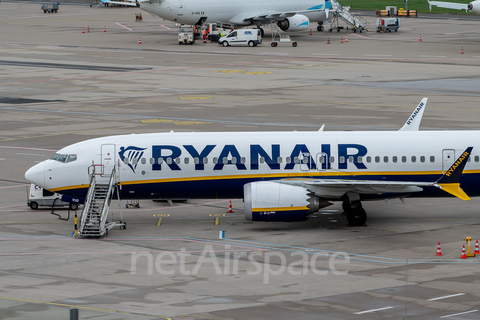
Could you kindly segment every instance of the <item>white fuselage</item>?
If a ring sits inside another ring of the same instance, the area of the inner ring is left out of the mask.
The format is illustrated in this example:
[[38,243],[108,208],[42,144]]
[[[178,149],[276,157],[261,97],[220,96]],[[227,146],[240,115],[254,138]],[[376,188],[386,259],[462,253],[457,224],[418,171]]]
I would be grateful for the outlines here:
[[[480,131],[398,131],[332,132],[316,131],[312,132],[274,132],[160,133],[113,136],[89,140],[71,145],[58,151],[58,155],[76,155],[76,160],[69,162],[47,160],[32,167],[26,174],[26,178],[33,183],[51,191],[79,196],[86,192],[89,183],[88,168],[92,163],[103,165],[108,174],[116,163],[120,163],[119,180],[123,190],[122,198],[220,198],[241,197],[244,184],[253,181],[287,179],[351,179],[389,181],[437,181],[467,147],[473,147],[473,151],[463,173],[461,182],[466,192],[473,196],[479,194],[480,152]],[[430,196],[419,192],[418,196]]]
[[[319,0],[315,1],[309,0],[262,0],[258,1],[248,0],[244,1],[226,0],[174,0],[154,1],[139,1],[140,8],[164,19],[182,24],[186,24],[193,25],[199,22],[201,18],[206,18],[206,21],[219,22],[242,26],[246,26],[254,24],[250,19],[258,15],[271,13],[286,12],[308,10],[312,8],[324,9],[325,5],[325,0]],[[327,18],[324,10],[303,14],[308,17],[310,21],[315,22],[324,21],[332,18],[334,14],[330,13]],[[271,19],[264,19],[261,23],[266,24],[271,23]]]

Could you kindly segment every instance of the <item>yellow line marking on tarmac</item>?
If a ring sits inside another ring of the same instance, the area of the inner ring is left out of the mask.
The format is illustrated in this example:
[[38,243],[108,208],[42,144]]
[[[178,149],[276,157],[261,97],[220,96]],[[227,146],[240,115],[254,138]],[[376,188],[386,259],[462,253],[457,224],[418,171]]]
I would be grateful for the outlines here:
[[219,217],[217,217],[216,216],[214,225],[216,225],[216,227],[219,223]]
[[148,314],[144,314],[133,312],[121,311],[117,310],[113,310],[98,308],[81,306],[65,304],[49,302],[32,300],[13,298],[4,297],[0,297],[0,299],[8,300],[25,302],[41,304],[60,306],[67,307],[73,307],[75,308],[91,310],[108,312],[125,314],[138,315],[152,317],[165,319],[172,320],[171,318],[163,316],[160,316]]
[[157,217],[168,217],[171,215],[169,214],[155,214],[152,216]]
[[86,109],[102,108],[102,106],[93,106],[91,107],[86,107]]
[[164,218],[159,218],[157,222],[157,226],[161,226],[162,220]]
[[209,214],[209,216],[218,217],[216,216],[221,217],[223,216],[224,218],[225,214]]
[[162,102],[164,101],[159,101],[161,100],[157,101],[149,101],[146,103],[155,103]]

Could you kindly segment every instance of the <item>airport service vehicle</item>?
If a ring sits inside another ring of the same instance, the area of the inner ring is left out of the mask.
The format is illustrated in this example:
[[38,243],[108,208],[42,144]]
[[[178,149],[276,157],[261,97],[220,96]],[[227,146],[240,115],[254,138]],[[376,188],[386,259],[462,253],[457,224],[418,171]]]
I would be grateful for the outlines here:
[[[259,27],[263,25],[276,24],[284,31],[291,32],[308,30],[311,22],[317,22],[319,31],[323,30],[323,22],[333,18],[334,14],[330,0],[288,0],[284,1],[272,0],[247,0],[243,1],[231,0],[141,0],[124,2],[107,0],[100,0],[105,3],[137,6],[141,9],[166,20],[182,24],[199,26],[211,22],[241,26],[255,25]],[[263,28],[261,31],[263,37]]]
[[224,46],[241,45],[247,45],[251,47],[256,46],[262,42],[261,31],[258,29],[243,29],[239,30],[234,30],[225,36],[220,38],[217,43]]
[[[467,201],[470,196],[480,196],[480,130],[418,130],[427,102],[425,97],[411,114],[401,129],[397,131],[324,131],[324,125],[318,131],[266,132],[172,132],[110,136],[79,142],[61,149],[50,159],[37,164],[25,172],[26,179],[46,189],[69,196],[86,198],[91,180],[87,170],[93,163],[100,168],[107,181],[115,179],[115,192],[122,199],[221,199],[244,198],[245,218],[252,221],[299,221],[307,219],[309,215],[336,202],[341,202],[350,226],[363,226],[368,217],[362,205],[366,201],[400,199],[411,197],[441,197],[454,196]],[[58,161],[67,158],[75,161]],[[116,173],[108,178],[108,172]]]
[[195,42],[195,26],[189,25],[182,25],[178,27],[178,39],[179,45],[184,44],[189,44],[193,45]]
[[46,206],[51,207],[55,203],[55,207],[68,206],[72,210],[78,210],[78,203],[71,203],[65,202],[61,200],[62,196],[61,194],[55,193],[47,190],[39,186],[32,183],[28,189],[28,197],[27,204],[31,209],[36,210],[40,206]]
[[59,4],[57,3],[53,3],[54,2],[50,3],[42,3],[41,6],[41,10],[45,11],[43,12],[46,13],[56,13],[58,12]]
[[398,18],[378,18],[376,22],[376,31],[386,33],[384,32],[389,32],[393,31],[397,32],[400,26],[400,19]]

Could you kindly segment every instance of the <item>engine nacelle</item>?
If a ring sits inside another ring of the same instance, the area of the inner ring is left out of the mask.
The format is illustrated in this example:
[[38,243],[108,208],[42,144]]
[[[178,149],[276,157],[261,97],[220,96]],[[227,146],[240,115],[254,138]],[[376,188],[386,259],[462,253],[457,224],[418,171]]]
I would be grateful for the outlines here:
[[306,188],[283,184],[276,182],[262,181],[249,183],[244,186],[244,196],[245,216],[246,220],[253,221],[301,221],[306,219],[308,215],[317,211],[322,208],[332,204],[330,202],[324,201],[310,193]]
[[480,0],[476,0],[468,4],[468,10],[477,14],[479,14],[480,12]]
[[294,16],[286,19],[277,23],[278,27],[283,31],[288,31],[290,32],[307,30],[309,27],[310,20],[306,16],[298,14]]

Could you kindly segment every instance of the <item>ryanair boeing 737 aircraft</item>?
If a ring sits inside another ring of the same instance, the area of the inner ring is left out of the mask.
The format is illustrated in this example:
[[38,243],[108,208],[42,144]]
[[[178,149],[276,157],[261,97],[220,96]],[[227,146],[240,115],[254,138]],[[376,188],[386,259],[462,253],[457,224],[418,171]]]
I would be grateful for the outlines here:
[[115,169],[121,199],[173,199],[244,198],[246,219],[254,221],[303,221],[312,213],[337,201],[341,201],[349,223],[354,226],[364,225],[367,217],[361,201],[411,197],[443,197],[452,195],[464,200],[480,195],[480,151],[480,131],[418,131],[419,125],[428,99],[424,98],[399,131],[327,131],[321,130],[310,132],[260,132],[158,133],[111,136],[84,141],[62,148],[49,159],[30,168],[24,175],[29,181],[51,191],[74,197],[86,197],[90,181],[88,169],[93,164],[100,166],[107,177]]

